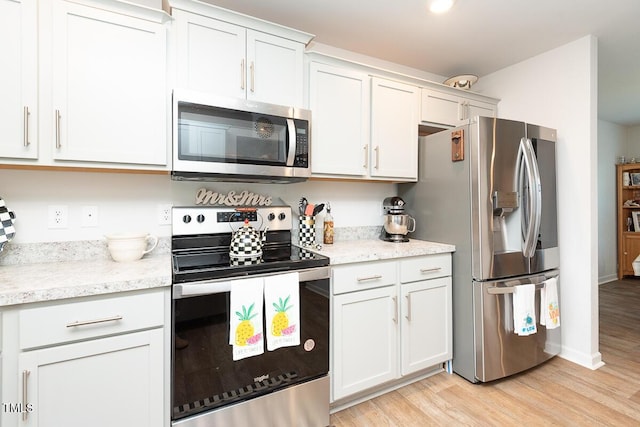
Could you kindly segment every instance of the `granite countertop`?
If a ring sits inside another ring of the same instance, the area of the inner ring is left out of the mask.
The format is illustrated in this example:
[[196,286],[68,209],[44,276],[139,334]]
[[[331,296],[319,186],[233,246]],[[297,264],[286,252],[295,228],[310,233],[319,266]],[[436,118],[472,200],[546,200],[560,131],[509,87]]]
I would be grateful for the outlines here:
[[96,295],[171,286],[171,258],[169,254],[163,254],[143,258],[137,261],[125,263],[114,262],[110,259],[87,260],[9,265],[0,266],[0,307],[12,305]]
[[[0,265],[0,307],[22,304],[114,293],[171,286],[171,254],[166,250],[135,262],[123,263],[114,262],[102,253],[104,244],[99,242],[88,243],[84,242],[79,245],[63,245],[57,262],[42,262],[43,257],[29,256],[30,262]],[[324,245],[321,250],[312,250],[329,257],[332,265],[399,258],[452,252],[456,250],[453,245],[412,239],[404,243],[393,243],[375,239],[362,239],[358,240],[341,240],[332,245]],[[83,253],[88,249],[95,255],[93,259],[74,259],[74,248]],[[45,252],[49,254],[52,247],[45,247]],[[94,252],[90,250],[95,247],[99,248]]]
[[322,245],[322,249],[313,251],[329,257],[331,265],[390,259],[426,255],[455,252],[455,246],[453,245],[419,240],[412,239],[408,242],[396,243],[383,241],[379,239],[364,240],[338,241],[331,245]]

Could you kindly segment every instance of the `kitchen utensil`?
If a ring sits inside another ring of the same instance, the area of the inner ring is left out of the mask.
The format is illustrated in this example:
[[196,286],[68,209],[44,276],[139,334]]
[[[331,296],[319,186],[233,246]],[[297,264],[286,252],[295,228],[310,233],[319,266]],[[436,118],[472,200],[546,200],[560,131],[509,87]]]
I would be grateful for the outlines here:
[[324,208],[325,205],[322,203],[320,204],[315,206],[314,210],[313,211],[313,216],[315,216],[321,212]]
[[158,243],[158,238],[153,235],[145,233],[121,233],[115,234],[107,235],[108,249],[114,261],[119,262],[128,262],[138,260],[148,253],[155,249]]
[[300,215],[305,215],[306,208],[308,204],[308,202],[306,198],[302,196],[299,202],[299,209]]
[[4,245],[14,237],[15,233],[15,229],[14,225],[15,221],[15,216],[14,212],[8,209],[5,204],[4,200],[0,196],[0,253],[4,249]]
[[313,204],[308,204],[305,209],[304,215],[309,216],[313,216],[314,209],[315,205]]

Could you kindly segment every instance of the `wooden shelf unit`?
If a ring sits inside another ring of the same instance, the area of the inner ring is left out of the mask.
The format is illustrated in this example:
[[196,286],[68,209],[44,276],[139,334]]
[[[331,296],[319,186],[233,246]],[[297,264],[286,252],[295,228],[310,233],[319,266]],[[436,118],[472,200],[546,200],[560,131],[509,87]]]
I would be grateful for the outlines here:
[[[635,229],[633,223],[633,212],[640,212],[640,206],[624,206],[626,200],[636,200],[640,205],[640,185],[624,185],[623,180],[623,175],[626,171],[631,174],[636,173],[640,173],[640,163],[634,163],[632,164],[620,164],[616,165],[617,198],[617,251],[618,278],[621,279],[625,276],[633,276],[634,272],[632,264],[635,259],[640,253],[640,229]],[[628,231],[628,219],[632,220],[630,230]]]

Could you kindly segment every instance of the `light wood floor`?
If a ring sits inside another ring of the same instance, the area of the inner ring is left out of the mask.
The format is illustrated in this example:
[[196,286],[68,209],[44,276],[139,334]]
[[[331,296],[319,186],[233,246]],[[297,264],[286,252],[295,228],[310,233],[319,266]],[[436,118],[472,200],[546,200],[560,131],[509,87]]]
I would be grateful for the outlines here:
[[536,368],[510,378],[487,384],[471,384],[457,375],[439,374],[337,413],[331,416],[331,425],[337,427],[394,426],[398,427],[439,425],[470,426],[640,426],[640,280],[631,279],[600,285],[600,350],[605,366],[595,371],[577,365],[557,357]]

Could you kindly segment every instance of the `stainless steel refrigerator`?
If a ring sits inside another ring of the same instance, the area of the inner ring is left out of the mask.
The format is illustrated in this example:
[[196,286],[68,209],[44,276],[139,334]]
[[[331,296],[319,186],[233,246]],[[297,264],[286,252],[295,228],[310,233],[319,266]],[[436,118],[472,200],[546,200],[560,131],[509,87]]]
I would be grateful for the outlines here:
[[[560,328],[548,329],[539,324],[540,289],[546,280],[559,275],[559,254],[557,238],[556,177],[556,130],[516,121],[474,116],[468,124],[419,138],[419,179],[417,183],[399,184],[399,194],[406,202],[406,212],[416,218],[416,230],[409,237],[454,244],[457,250],[453,253],[453,371],[472,382],[487,382],[529,369],[558,354],[560,350]],[[537,316],[537,333],[527,336],[516,335],[513,325],[513,288],[528,283],[536,284],[535,305]]]

